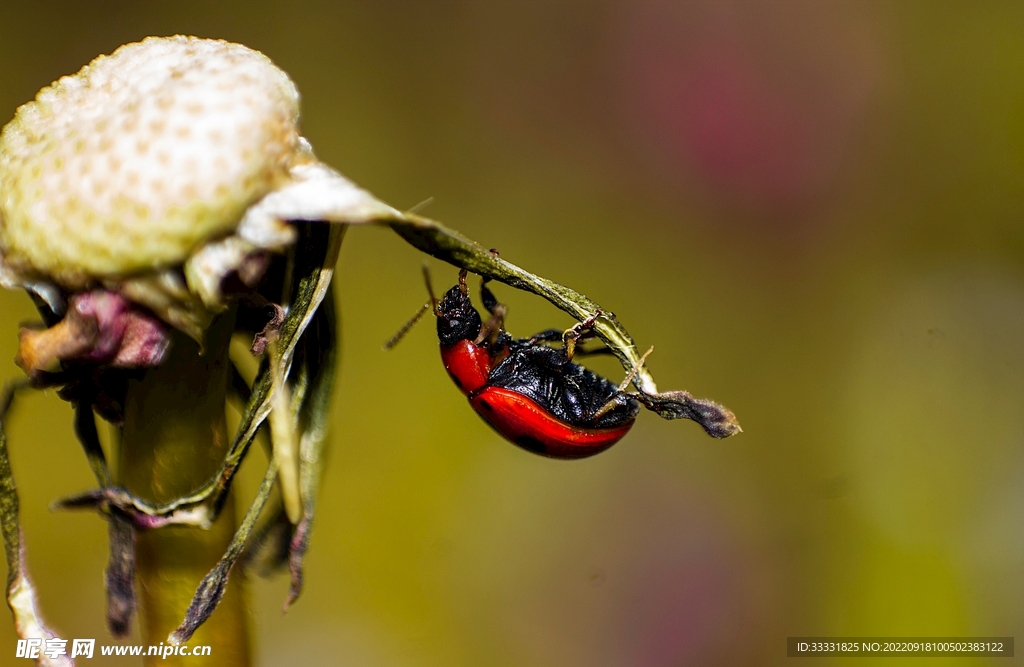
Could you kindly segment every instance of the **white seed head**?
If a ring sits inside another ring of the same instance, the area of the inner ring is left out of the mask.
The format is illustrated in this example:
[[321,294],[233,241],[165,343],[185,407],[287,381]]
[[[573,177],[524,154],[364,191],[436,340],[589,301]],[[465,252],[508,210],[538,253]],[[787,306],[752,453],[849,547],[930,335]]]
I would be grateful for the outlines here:
[[124,46],[40,91],[35,100],[20,107],[0,136],[0,260],[19,272],[46,276],[69,287],[180,264],[207,240],[232,232],[249,206],[283,183],[304,145],[298,137],[298,93],[288,76],[258,51],[227,42],[177,36],[149,39]]

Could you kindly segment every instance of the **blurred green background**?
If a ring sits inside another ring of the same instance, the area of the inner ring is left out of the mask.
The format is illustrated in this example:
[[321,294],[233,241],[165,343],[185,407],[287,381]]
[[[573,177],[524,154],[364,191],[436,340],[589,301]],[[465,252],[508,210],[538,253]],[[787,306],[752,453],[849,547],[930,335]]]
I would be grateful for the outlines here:
[[[593,459],[562,463],[529,455],[502,441],[478,419],[443,372],[431,326],[421,326],[390,354],[379,347],[424,299],[418,254],[385,229],[352,229],[337,272],[346,356],[336,395],[330,463],[301,601],[282,617],[286,580],[255,581],[251,593],[259,665],[656,667],[783,664],[786,635],[1015,635],[1024,639],[1024,118],[1024,6],[1019,3],[657,2],[57,2],[5,3],[0,12],[0,116],[6,119],[41,87],[125,42],[175,33],[224,38],[262,50],[293,77],[303,95],[303,129],[321,158],[400,209],[434,197],[425,211],[531,270],[574,287],[614,311],[642,346],[657,344],[649,365],[663,389],[684,388],[732,407],[746,433],[714,442],[690,422],[665,422],[645,413],[624,443]],[[104,523],[91,515],[48,512],[50,501],[94,484],[71,430],[70,410],[50,392],[25,400],[9,427],[14,469],[22,495],[29,559],[48,619],[67,637],[108,638],[103,622]],[[539,299],[498,286],[510,307],[509,328],[520,336],[570,320]],[[34,316],[26,296],[3,292],[0,305],[0,378],[13,379],[17,324]],[[16,664],[11,623],[1,620],[0,665]],[[436,283],[452,284],[456,272],[434,262]],[[592,366],[616,379],[622,370],[603,359]],[[242,484],[250,490],[261,472],[251,465]],[[96,659],[88,664],[129,664],[129,658]]]

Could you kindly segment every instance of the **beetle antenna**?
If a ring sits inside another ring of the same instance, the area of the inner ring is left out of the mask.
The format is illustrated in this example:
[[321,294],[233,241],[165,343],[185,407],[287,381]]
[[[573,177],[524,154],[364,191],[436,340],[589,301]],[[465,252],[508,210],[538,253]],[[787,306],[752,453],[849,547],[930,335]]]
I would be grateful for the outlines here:
[[383,344],[382,348],[385,350],[390,350],[395,347],[414,326],[422,319],[423,315],[432,309],[432,303],[428,302],[421,306],[418,310],[394,335]]
[[429,267],[425,261],[422,266],[422,271],[427,291],[429,296],[430,302],[429,302],[434,315],[437,316],[438,312],[438,301],[433,290]]
[[468,288],[466,282],[468,271],[465,269],[461,269],[459,273],[458,282],[459,288],[462,295],[464,296],[468,295]]
[[382,346],[384,350],[389,350],[395,347],[404,337],[422,318],[426,312],[431,311],[436,317],[438,310],[438,301],[433,291],[431,279],[428,265],[424,262],[422,269],[426,288],[429,296],[429,300],[389,339]]

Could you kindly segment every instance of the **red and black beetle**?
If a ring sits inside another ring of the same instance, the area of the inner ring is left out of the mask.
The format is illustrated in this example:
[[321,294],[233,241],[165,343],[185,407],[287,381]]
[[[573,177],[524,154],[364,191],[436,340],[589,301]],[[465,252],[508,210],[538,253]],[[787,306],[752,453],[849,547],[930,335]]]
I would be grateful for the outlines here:
[[[591,456],[607,449],[621,439],[631,428],[639,411],[640,403],[613,383],[572,361],[578,340],[589,336],[595,319],[600,313],[566,331],[548,330],[527,339],[515,339],[502,329],[504,310],[484,283],[481,287],[481,300],[492,316],[485,324],[471,302],[466,282],[466,271],[461,271],[458,285],[451,288],[438,303],[431,295],[431,305],[436,318],[442,360],[448,373],[478,414],[503,437],[526,450],[552,458],[573,459]],[[563,340],[562,349],[550,347],[543,343]]]

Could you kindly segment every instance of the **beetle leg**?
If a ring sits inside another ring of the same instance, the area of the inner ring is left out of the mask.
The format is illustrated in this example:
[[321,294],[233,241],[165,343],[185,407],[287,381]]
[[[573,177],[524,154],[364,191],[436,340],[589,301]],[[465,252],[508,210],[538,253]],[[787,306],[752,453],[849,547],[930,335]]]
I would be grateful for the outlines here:
[[481,281],[480,293],[481,301],[487,311],[493,315],[496,308],[502,305],[487,286],[489,280],[485,279]]
[[481,284],[480,293],[482,302],[485,308],[491,315],[481,328],[480,333],[474,343],[478,344],[482,343],[485,339],[489,340],[490,345],[495,345],[500,334],[503,328],[505,315],[507,314],[507,306],[499,302],[490,289],[486,286],[487,280],[485,279]]
[[491,316],[482,326],[479,334],[474,343],[479,344],[486,340],[493,346],[496,342],[503,328],[504,320],[507,310],[506,305],[499,303],[495,303]]
[[653,351],[655,347],[652,345],[641,357],[633,367],[619,387],[619,392],[624,392],[625,390],[633,380],[635,376],[643,366],[646,360]]
[[596,310],[592,315],[582,322],[580,322],[566,330],[562,334],[562,338],[566,359],[571,361],[575,354],[576,350],[576,345],[579,340],[587,335],[592,335],[591,333],[597,318],[602,315],[602,311]]
[[562,340],[563,330],[551,328],[537,333],[526,340],[526,343],[532,345],[541,342],[553,342]]
[[648,357],[653,351],[655,347],[651,346],[638,361],[629,372],[623,382],[619,385],[618,390],[614,397],[607,402],[594,414],[593,419],[595,421],[619,405],[623,404],[626,400],[625,390],[633,380],[636,374],[643,365]]
[[579,347],[575,350],[575,356],[586,356],[609,355],[613,355],[614,353],[612,349],[605,346],[589,349],[583,349]]
[[628,403],[629,399],[629,395],[623,392],[618,392],[599,409],[594,414],[591,419],[593,423],[615,408]]
[[[597,347],[593,349],[582,349],[578,344],[597,336],[592,330],[586,330],[577,339],[577,345],[574,351],[574,356],[588,356],[609,354],[613,354],[612,349],[605,346]],[[519,339],[527,345],[534,345],[541,342],[552,342],[561,341],[565,331],[558,329],[549,329],[537,333],[526,339]]]

